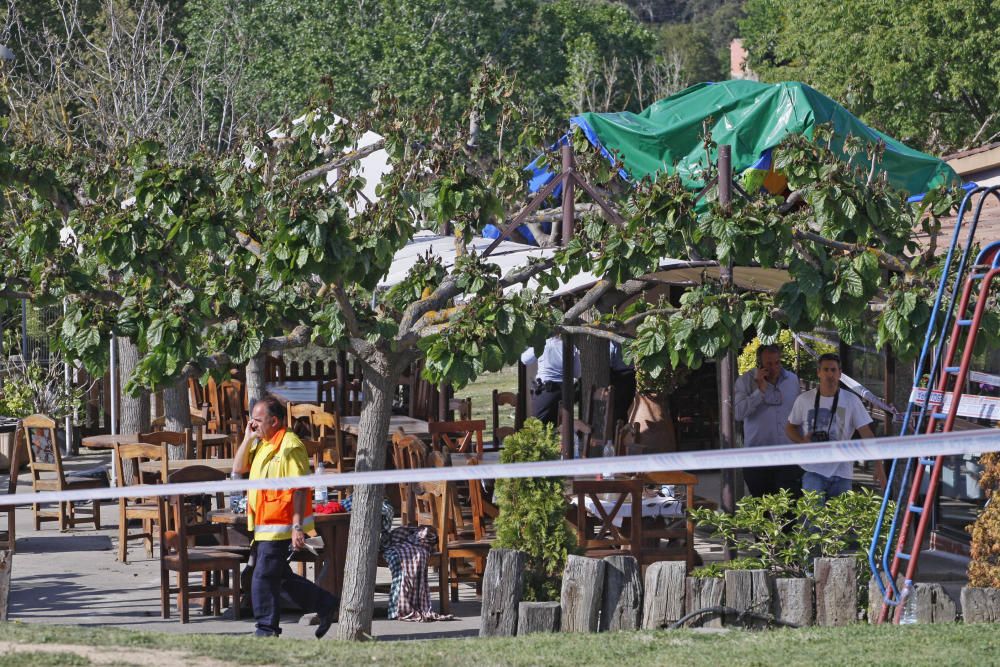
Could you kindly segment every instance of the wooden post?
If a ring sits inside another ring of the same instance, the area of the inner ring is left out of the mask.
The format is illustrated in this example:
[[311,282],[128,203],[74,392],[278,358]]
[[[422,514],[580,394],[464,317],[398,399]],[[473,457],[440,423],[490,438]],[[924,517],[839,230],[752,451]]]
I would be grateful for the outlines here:
[[9,550],[2,550],[0,553],[0,621],[8,621],[8,603],[10,588],[12,561],[13,553]]
[[559,602],[520,602],[518,608],[518,615],[517,636],[523,636],[538,632],[551,633],[560,631],[560,612],[561,608]]
[[[767,570],[726,570],[725,575],[725,594],[726,606],[734,609],[741,613],[748,612],[765,615],[770,615],[773,596],[772,580]],[[753,620],[750,624],[754,626],[765,625],[763,621]]]
[[527,367],[522,362],[518,361],[517,366],[517,380],[518,384],[517,397],[517,405],[515,409],[515,430],[521,430],[528,411],[528,397],[529,389],[527,379]]
[[[719,363],[720,399],[719,425],[720,429],[720,449],[727,449],[735,446],[734,396],[735,370],[735,355],[730,350]],[[730,211],[732,195],[731,145],[719,145],[718,150],[718,185],[719,203],[726,215]],[[722,470],[722,481],[720,506],[723,511],[731,514],[735,509],[736,496],[735,471],[730,468]],[[731,261],[720,267],[720,282],[723,290],[730,290],[733,285],[733,268]],[[728,548],[727,553],[730,559],[735,555],[732,548]]]
[[650,564],[645,572],[645,585],[642,620],[644,629],[659,629],[679,620],[685,614],[686,561],[662,561]]
[[805,627],[813,624],[815,615],[814,608],[814,581],[810,578],[779,578],[774,580],[774,616],[777,620]]
[[[686,582],[685,607],[685,615],[699,610],[722,605],[725,586],[724,580],[720,578],[687,577]],[[703,627],[722,628],[722,615],[717,614],[711,615],[706,614],[692,619],[686,623],[686,627]]]
[[561,596],[561,631],[566,632],[597,632],[604,584],[605,564],[602,560],[570,555],[567,562],[563,577]]
[[957,609],[955,601],[951,598],[940,584],[922,583],[914,584],[913,599],[916,615],[916,622],[921,624],[944,623],[954,623],[957,616]]
[[[335,388],[335,403],[338,414],[342,416],[345,414],[346,387],[348,378],[347,355],[345,351],[338,351],[337,356],[337,362],[335,378],[336,383]],[[415,397],[417,378],[411,384],[409,400],[412,406]]]
[[628,555],[614,555],[603,558],[606,565],[600,626],[601,631],[637,630],[641,627],[643,592],[643,586],[641,578],[641,570],[635,557]]
[[563,333],[562,338],[563,369],[559,415],[561,423],[561,437],[562,459],[574,459],[574,373],[574,351],[573,336]]
[[817,558],[814,562],[816,609],[816,623],[821,626],[841,626],[853,623],[857,617],[857,588],[856,563],[853,558]]
[[483,578],[483,585],[480,630],[480,637],[495,636],[512,636],[516,633],[518,625],[518,605],[521,599],[523,583],[523,574],[527,560],[527,554],[518,550],[497,548],[490,550]]
[[573,231],[575,215],[574,163],[572,147],[568,142],[561,147],[562,169],[562,245],[567,245],[573,236]]
[[966,586],[961,589],[960,599],[964,623],[993,623],[1000,622],[1000,588],[975,588]]

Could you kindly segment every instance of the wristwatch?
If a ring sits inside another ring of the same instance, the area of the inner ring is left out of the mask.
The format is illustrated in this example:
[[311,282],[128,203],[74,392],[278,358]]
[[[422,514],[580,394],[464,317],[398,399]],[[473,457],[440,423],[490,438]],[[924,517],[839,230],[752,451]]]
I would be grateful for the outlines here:
[[302,525],[298,523],[296,523],[292,525],[292,531],[302,531]]

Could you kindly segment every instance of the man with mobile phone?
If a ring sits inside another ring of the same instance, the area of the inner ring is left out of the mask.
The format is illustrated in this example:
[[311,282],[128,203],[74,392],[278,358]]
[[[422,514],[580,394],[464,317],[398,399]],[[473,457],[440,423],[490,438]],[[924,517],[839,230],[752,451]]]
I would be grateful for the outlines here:
[[[305,533],[314,531],[310,489],[283,489],[279,490],[249,490],[247,504],[248,526],[254,535],[255,561],[251,589],[257,637],[271,637],[280,635],[280,593],[283,589],[299,607],[308,612],[316,612],[320,622],[315,632],[317,638],[324,636],[332,624],[339,602],[336,597],[303,577],[293,573],[288,563],[289,552],[306,548]],[[255,403],[242,442],[234,455],[233,472],[239,474],[249,473],[250,480],[304,476],[310,473],[308,454],[302,441],[286,427],[286,409],[274,396],[267,396]]]
[[[743,422],[744,446],[748,448],[791,443],[785,431],[785,425],[800,390],[799,379],[794,373],[782,367],[780,346],[771,344],[759,346],[756,353],[757,367],[741,375],[736,381],[734,406],[735,420]],[[801,487],[801,470],[796,466],[779,465],[773,466],[745,468],[743,472],[746,485],[751,495],[757,496],[775,493],[786,488],[797,496]]]

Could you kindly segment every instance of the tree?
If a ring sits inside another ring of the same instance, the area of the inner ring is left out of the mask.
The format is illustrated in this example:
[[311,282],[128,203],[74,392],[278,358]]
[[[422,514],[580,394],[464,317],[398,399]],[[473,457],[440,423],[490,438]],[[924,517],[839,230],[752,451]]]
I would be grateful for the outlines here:
[[813,86],[845,105],[874,127],[931,152],[953,151],[995,141],[1000,134],[1000,119],[991,102],[1000,77],[1000,69],[993,55],[1000,46],[1000,26],[992,3],[981,0],[963,0],[945,3],[916,3],[899,0],[887,2],[868,0],[847,3],[763,0],[747,0],[746,18],[740,25],[747,50],[749,67],[766,81],[799,80]]
[[[509,153],[484,166],[464,133],[450,132],[438,109],[407,116],[390,96],[379,95],[373,113],[335,124],[329,104],[312,103],[299,122],[247,133],[238,150],[173,157],[154,141],[135,142],[114,158],[68,153],[37,145],[13,145],[0,152],[0,174],[9,191],[0,237],[0,295],[68,302],[61,328],[63,345],[91,365],[105,364],[108,334],[130,335],[141,350],[132,383],[150,387],[173,386],[186,375],[225,371],[234,364],[258,364],[265,350],[315,342],[344,349],[363,366],[365,401],[359,429],[357,468],[370,471],[383,467],[393,387],[404,368],[423,355],[427,380],[461,385],[510,363],[529,345],[540,346],[551,331],[621,341],[641,372],[654,379],[679,366],[693,367],[741,347],[745,337],[775,340],[781,326],[808,330],[820,324],[835,327],[847,341],[857,336],[866,317],[877,322],[882,340],[911,355],[929,314],[929,273],[937,258],[916,252],[910,237],[916,222],[947,207],[949,200],[934,192],[915,208],[880,179],[836,159],[821,128],[815,142],[793,137],[775,151],[775,160],[795,191],[787,203],[764,198],[739,203],[730,210],[695,206],[695,197],[673,176],[639,184],[614,196],[618,212],[582,215],[574,238],[551,257],[503,273],[466,244],[486,221],[510,221],[523,202],[523,158]],[[641,278],[666,257],[786,267],[793,279],[775,295],[736,292],[727,284],[708,284],[686,293],[679,306],[642,300],[588,321],[581,319],[602,298],[618,303],[643,291]],[[370,635],[381,486],[356,487],[339,632],[351,640]],[[429,259],[417,264],[400,285],[385,291],[377,287],[395,255],[420,228],[452,224],[461,255],[452,268]],[[382,181],[379,201],[363,205],[354,160],[369,149],[356,142],[374,124],[382,130],[393,171]],[[540,290],[516,288],[532,278],[546,288],[586,270],[602,277],[569,310],[557,312]],[[485,97],[481,109],[504,127],[514,112],[514,81],[487,71],[475,95]],[[606,192],[615,170],[579,135],[573,137],[579,169]],[[878,161],[880,149],[852,139],[845,149]],[[70,243],[59,241],[63,228],[71,229]],[[187,406],[178,399],[175,414],[182,416]],[[339,178],[328,184],[326,174],[339,170]],[[707,154],[717,150],[708,137]]]

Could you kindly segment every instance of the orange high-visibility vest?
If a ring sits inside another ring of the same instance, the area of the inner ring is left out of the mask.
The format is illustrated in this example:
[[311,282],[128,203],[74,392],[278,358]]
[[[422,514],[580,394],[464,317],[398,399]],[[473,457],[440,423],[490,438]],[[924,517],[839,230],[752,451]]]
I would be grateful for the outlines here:
[[[306,475],[310,471],[307,451],[299,438],[292,432],[282,428],[268,441],[258,440],[248,455],[252,458],[250,479],[268,479]],[[294,489],[270,490],[249,490],[248,497],[248,527],[254,534],[254,539],[258,541],[274,541],[291,539],[294,509],[293,502]],[[311,501],[307,500],[301,519],[303,530],[308,533],[315,532]]]

